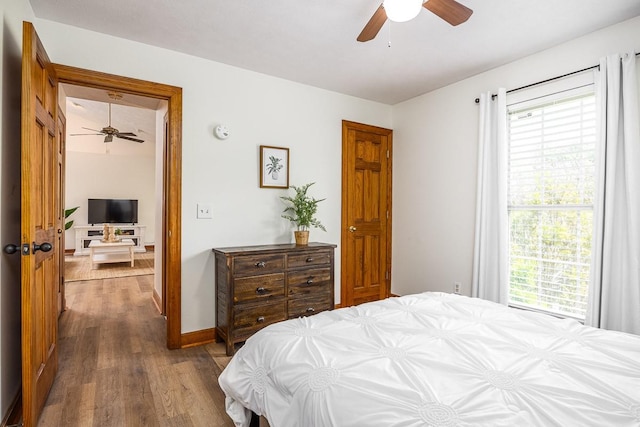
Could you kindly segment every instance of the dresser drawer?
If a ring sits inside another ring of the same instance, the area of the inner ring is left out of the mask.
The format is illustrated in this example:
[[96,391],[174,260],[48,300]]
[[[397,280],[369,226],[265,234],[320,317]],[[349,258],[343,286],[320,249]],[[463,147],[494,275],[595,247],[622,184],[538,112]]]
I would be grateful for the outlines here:
[[290,298],[288,304],[288,316],[290,319],[300,317],[316,314],[320,312],[332,309],[331,304],[331,297],[330,293],[325,293],[323,294],[315,295],[311,297],[299,298]]
[[256,255],[250,256],[248,255],[235,257],[234,262],[233,272],[236,277],[245,276],[249,276],[267,274],[275,272],[282,272],[285,268],[285,256],[281,254],[263,255]]
[[317,251],[312,251],[300,253],[293,254],[289,254],[287,260],[287,269],[302,267],[307,266],[331,265],[332,251],[319,250]]
[[240,303],[261,300],[266,300],[278,296],[284,296],[285,292],[284,281],[284,273],[276,273],[272,274],[236,278],[234,282],[234,290],[233,303]]
[[289,295],[306,294],[318,292],[325,292],[326,287],[326,293],[333,284],[331,278],[332,269],[328,267],[326,268],[318,268],[293,271],[288,273],[288,291]]
[[238,306],[234,309],[233,330],[234,338],[239,339],[245,338],[251,336],[252,334],[268,325],[274,323],[287,319],[286,310],[286,301],[282,299],[276,302],[265,304],[242,306]]

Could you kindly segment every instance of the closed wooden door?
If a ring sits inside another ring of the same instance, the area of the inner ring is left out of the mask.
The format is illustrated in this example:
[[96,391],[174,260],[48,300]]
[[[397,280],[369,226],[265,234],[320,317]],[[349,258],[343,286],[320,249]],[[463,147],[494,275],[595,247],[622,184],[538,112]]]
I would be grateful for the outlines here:
[[58,246],[58,229],[64,228],[60,221],[62,214],[58,155],[60,151],[57,135],[57,82],[49,59],[31,23],[25,22],[23,26],[22,87],[21,188],[21,226],[22,248],[21,264],[22,320],[22,379],[23,421],[25,427],[35,426],[57,372],[58,355],[57,344],[58,292],[61,275],[59,261],[63,248]]
[[390,292],[391,268],[391,178],[392,130],[347,121],[343,121],[342,128],[343,157],[342,164],[343,175],[342,181],[341,286],[341,307],[387,298]]

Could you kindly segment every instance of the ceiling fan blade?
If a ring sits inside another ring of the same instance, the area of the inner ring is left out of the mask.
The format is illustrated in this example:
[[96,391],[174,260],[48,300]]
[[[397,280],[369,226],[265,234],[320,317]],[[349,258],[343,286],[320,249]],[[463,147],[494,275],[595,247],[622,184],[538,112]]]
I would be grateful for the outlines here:
[[102,133],[102,131],[100,130],[93,129],[85,127],[82,127],[82,129],[90,130],[90,131]]
[[128,136],[123,136],[123,134],[116,134],[116,137],[123,139],[132,141],[140,143],[142,143],[145,141],[140,139],[130,137]]
[[382,4],[378,8],[365,26],[360,34],[357,38],[357,41],[361,42],[365,42],[374,39],[386,21],[387,19],[386,10],[385,12],[384,8]]
[[97,133],[93,134],[68,134],[71,136],[98,136],[103,134],[100,133]]
[[113,135],[109,134],[108,133],[105,137],[104,141],[105,143],[112,142],[113,140]]
[[422,6],[453,26],[456,26],[464,22],[466,22],[473,12],[472,10],[454,0],[428,0]]
[[133,137],[137,136],[136,134],[129,132],[118,132],[118,135],[133,136]]

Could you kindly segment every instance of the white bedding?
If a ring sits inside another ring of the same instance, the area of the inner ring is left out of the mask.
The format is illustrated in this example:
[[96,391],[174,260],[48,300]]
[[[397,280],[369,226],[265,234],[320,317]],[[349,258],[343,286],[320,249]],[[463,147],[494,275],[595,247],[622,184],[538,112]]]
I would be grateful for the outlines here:
[[640,426],[640,337],[587,327],[576,322],[504,307],[487,301],[450,294],[424,293],[365,304],[274,324],[253,335],[236,354],[218,379],[226,397],[227,412],[238,426],[248,426],[251,411],[266,417],[272,427],[373,426]]

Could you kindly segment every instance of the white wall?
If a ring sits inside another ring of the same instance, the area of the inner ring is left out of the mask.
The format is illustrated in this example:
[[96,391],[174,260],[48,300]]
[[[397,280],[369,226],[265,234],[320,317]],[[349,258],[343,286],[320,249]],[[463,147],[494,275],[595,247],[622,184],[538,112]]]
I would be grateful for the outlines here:
[[394,147],[393,273],[392,280],[392,291],[400,295],[429,290],[451,292],[454,280],[462,282],[462,293],[469,295],[472,272],[476,187],[478,106],[473,101],[481,92],[494,91],[499,87],[512,89],[598,64],[599,58],[611,53],[640,49],[640,16],[633,19],[591,34],[402,103],[393,107]]
[[[318,214],[328,232],[312,230],[311,240],[340,243],[341,143],[341,120],[345,119],[384,127],[391,127],[391,107],[283,80],[186,55],[43,20],[36,20],[35,25],[52,60],[58,63],[183,87],[182,284],[182,332],[212,328],[215,324],[214,266],[211,247],[288,242],[293,240],[291,226],[280,216],[283,206],[279,198],[287,191],[259,188],[259,145],[290,147],[290,183],[298,186],[315,180],[312,196],[328,198],[320,206]],[[196,219],[196,205],[199,201],[213,203],[213,219]],[[231,129],[231,136],[225,141],[214,139],[213,128],[221,122]],[[336,277],[340,277],[339,249],[336,253]],[[339,301],[340,290],[338,285],[336,295]]]
[[[155,220],[155,162],[153,157],[136,157],[111,154],[111,155],[67,151],[66,158],[66,196],[65,207],[69,208],[77,206],[81,207],[67,220],[74,220],[74,225],[87,225],[88,213],[87,202],[88,198],[138,199],[138,224],[146,226],[145,244],[153,244],[154,236],[153,232]],[[75,235],[73,229],[67,231],[65,245],[67,249],[75,248]]]
[[[24,0],[1,0],[0,5],[0,187],[1,198],[0,211],[0,238],[1,246],[11,243],[20,244],[20,108],[22,25],[22,20],[33,20],[33,13],[29,4]],[[0,256],[0,418],[4,417],[20,389],[21,377],[21,341],[20,304],[21,300],[20,263],[19,255],[7,255],[3,253]]]

